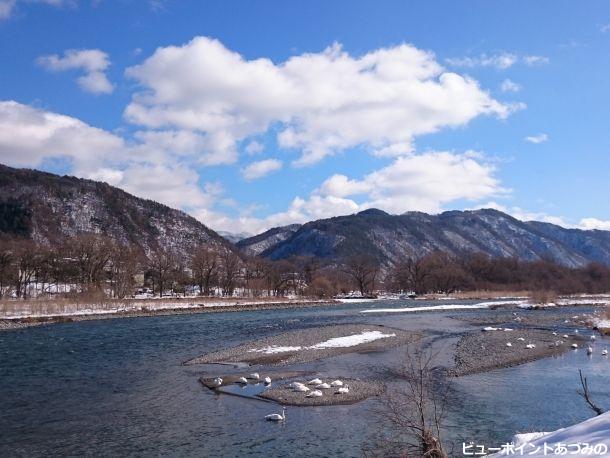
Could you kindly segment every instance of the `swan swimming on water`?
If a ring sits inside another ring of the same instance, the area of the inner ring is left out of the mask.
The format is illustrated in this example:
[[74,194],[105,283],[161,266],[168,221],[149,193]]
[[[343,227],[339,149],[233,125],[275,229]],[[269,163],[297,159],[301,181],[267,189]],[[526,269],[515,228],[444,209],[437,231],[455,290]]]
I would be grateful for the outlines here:
[[588,346],[587,349],[587,355],[592,355],[593,351],[593,348],[590,346]]
[[276,413],[267,415],[263,418],[268,421],[273,421],[275,422],[284,421],[286,417],[285,410],[284,406],[282,409],[282,414],[280,414]]
[[601,354],[605,356],[608,355],[608,351],[609,350],[605,349],[603,350],[602,350]]
[[271,384],[271,378],[268,376],[264,378],[264,383],[268,385],[269,384]]

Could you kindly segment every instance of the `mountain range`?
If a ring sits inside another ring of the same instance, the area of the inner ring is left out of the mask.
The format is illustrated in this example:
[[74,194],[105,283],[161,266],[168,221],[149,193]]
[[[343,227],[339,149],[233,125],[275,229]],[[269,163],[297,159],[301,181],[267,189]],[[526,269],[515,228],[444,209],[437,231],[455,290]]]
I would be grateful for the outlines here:
[[189,215],[153,201],[139,198],[106,183],[26,169],[17,169],[0,165],[0,234],[11,237],[27,237],[43,244],[57,244],[78,234],[89,233],[102,234],[122,243],[129,243],[139,246],[146,254],[160,247],[186,257],[194,247],[202,244],[211,246],[233,248],[228,241]]
[[566,266],[579,267],[594,261],[610,265],[610,231],[569,229],[547,223],[531,221],[525,222],[497,210],[487,209],[468,211],[448,211],[434,216],[419,212],[410,212],[400,215],[391,215],[378,209],[369,209],[356,214],[313,221],[300,226],[294,225],[271,229],[254,237],[241,240],[237,244],[242,250],[271,259],[282,259],[294,256],[311,256],[332,261],[358,254],[365,254],[373,257],[383,264],[389,264],[405,256],[418,257],[437,250],[458,256],[474,252],[481,252],[494,257],[513,257],[523,260],[551,260]]
[[481,252],[494,257],[514,257],[523,260],[547,259],[571,267],[582,266],[594,261],[610,265],[610,231],[570,229],[547,223],[533,221],[523,222],[497,210],[449,211],[434,216],[416,211],[394,216],[378,209],[369,209],[359,213],[274,228],[252,237],[243,238],[246,234],[225,238],[187,214],[150,200],[142,199],[105,183],[26,169],[17,169],[0,165],[0,235],[32,238],[40,243],[53,244],[82,233],[103,234],[123,243],[134,243],[147,253],[160,246],[184,257],[188,256],[194,247],[202,244],[214,247],[239,248],[244,254],[276,260],[299,256],[312,256],[333,263],[355,254],[363,254],[377,259],[381,264],[388,265],[406,256],[418,257],[437,250],[460,256],[466,253]]

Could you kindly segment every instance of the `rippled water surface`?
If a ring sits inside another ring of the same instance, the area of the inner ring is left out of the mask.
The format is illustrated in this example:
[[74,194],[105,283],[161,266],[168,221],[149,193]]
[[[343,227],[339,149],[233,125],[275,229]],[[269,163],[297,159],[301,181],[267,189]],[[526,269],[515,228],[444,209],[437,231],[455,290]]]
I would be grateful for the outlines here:
[[[372,409],[377,401],[371,400],[350,406],[287,409],[287,421],[281,425],[263,421],[263,415],[281,410],[272,403],[213,393],[199,385],[198,376],[239,370],[228,366],[181,366],[181,362],[211,350],[288,330],[335,323],[375,323],[411,329],[456,333],[468,329],[466,324],[448,318],[460,312],[420,314],[363,315],[358,312],[372,304],[352,304],[332,307],[251,312],[182,315],[59,324],[0,333],[0,456],[94,455],[251,456],[358,456],[376,428]],[[517,430],[555,429],[591,416],[577,395],[579,366],[587,373],[598,403],[610,407],[610,389],[607,382],[610,371],[610,361],[596,354],[590,359],[581,351],[512,368],[461,378],[453,384],[449,441],[459,445],[462,437],[490,443],[506,440]],[[293,367],[297,369],[317,370],[322,374],[379,378],[395,384],[391,370],[401,358],[401,348],[379,353],[351,354]],[[396,302],[384,304],[376,303],[376,307],[399,306]],[[607,343],[598,340],[596,345],[600,350]]]

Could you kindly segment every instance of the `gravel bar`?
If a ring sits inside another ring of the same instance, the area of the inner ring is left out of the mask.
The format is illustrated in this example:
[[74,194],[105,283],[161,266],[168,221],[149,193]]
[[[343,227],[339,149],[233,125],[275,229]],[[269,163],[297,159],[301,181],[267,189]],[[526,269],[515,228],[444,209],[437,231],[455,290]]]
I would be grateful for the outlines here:
[[[373,381],[364,381],[353,379],[340,379],[344,382],[344,386],[349,386],[349,392],[338,394],[336,388],[332,388],[319,390],[324,394],[320,397],[307,397],[305,392],[299,392],[294,390],[287,385],[267,390],[260,397],[275,401],[283,405],[296,406],[325,406],[353,404],[373,396],[380,396],[384,391],[385,387],[381,382]],[[322,380],[326,382],[333,380],[331,378]]]
[[[237,346],[218,351],[205,354],[185,362],[186,365],[194,364],[239,362],[254,365],[273,365],[302,363],[330,357],[347,353],[380,351],[414,342],[421,337],[419,333],[411,332],[384,326],[372,325],[333,325],[288,332],[256,340]],[[366,332],[377,332],[387,336],[372,341],[350,346],[343,346],[324,348],[311,348],[333,339],[361,334]]]
[[[514,366],[550,356],[557,355],[570,350],[573,343],[577,343],[580,351],[584,352],[587,344],[584,337],[578,334],[569,333],[567,338],[562,337],[562,334],[555,335],[550,331],[531,329],[514,330],[510,331],[499,330],[489,331],[475,331],[467,334],[461,338],[457,345],[454,358],[455,366],[447,371],[449,375],[460,376],[483,372],[495,369]],[[527,345],[534,345],[535,347],[527,349]],[[511,346],[506,345],[511,342]]]

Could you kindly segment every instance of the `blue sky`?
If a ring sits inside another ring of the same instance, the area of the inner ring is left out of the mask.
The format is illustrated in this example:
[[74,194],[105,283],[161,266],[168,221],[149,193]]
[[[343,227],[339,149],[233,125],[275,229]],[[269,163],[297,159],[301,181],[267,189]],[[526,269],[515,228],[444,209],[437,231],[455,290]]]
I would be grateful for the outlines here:
[[610,117],[610,12],[606,2],[527,1],[472,1],[380,2],[332,1],[124,1],[0,0],[0,162],[104,180],[136,194],[184,209],[215,229],[254,233],[271,226],[354,212],[373,205],[395,214],[409,210],[436,211],[494,206],[523,219],[540,219],[576,227],[610,229],[610,211],[604,197],[610,193],[610,138],[607,134]]

